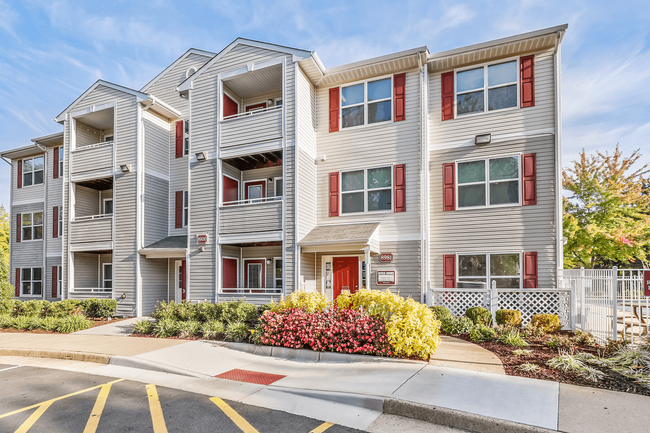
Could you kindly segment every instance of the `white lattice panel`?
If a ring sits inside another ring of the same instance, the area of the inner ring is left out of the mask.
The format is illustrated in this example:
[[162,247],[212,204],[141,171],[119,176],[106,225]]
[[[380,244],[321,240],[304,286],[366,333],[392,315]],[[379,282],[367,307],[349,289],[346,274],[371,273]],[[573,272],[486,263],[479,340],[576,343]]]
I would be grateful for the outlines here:
[[481,307],[489,309],[489,293],[484,291],[483,292],[475,291],[435,291],[434,294],[433,305],[442,305],[449,309],[452,315],[457,316],[464,315],[466,310],[471,307]]
[[529,322],[533,315],[542,313],[558,315],[563,327],[570,327],[570,294],[566,291],[510,291],[506,292],[502,291],[498,291],[498,309],[511,309],[521,311],[524,326]]

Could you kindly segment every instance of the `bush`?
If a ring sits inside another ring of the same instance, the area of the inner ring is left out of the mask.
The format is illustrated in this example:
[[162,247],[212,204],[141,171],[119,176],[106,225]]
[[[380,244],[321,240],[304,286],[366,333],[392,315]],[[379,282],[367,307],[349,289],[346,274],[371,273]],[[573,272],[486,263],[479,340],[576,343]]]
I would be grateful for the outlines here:
[[505,309],[501,309],[496,311],[495,318],[498,325],[500,325],[511,328],[519,328],[522,323],[522,316],[520,311],[516,310]]
[[472,329],[473,325],[472,321],[468,317],[464,316],[455,317],[451,315],[450,317],[443,319],[441,329],[445,333],[453,335],[458,335],[468,333]]
[[291,295],[281,300],[279,304],[273,306],[271,310],[275,312],[294,309],[302,309],[310,313],[321,311],[327,308],[329,304],[325,295],[314,292],[294,291]]
[[22,301],[10,299],[2,299],[4,300],[0,300],[0,315],[5,314],[13,314],[14,311],[16,307],[16,304],[20,303]]
[[264,304],[258,307],[257,308],[257,313],[258,317],[261,317],[264,313],[265,312],[273,309],[274,305],[272,304]]
[[257,308],[255,305],[239,300],[237,301],[227,302],[223,304],[223,320],[227,323],[236,323],[240,322],[244,323],[253,324],[257,321],[258,317]]
[[535,314],[531,319],[530,323],[531,327],[539,329],[545,333],[554,333],[560,331],[562,327],[560,320],[558,315],[554,314]]
[[230,340],[240,342],[246,340],[250,334],[248,326],[243,322],[232,322],[227,325],[225,333],[226,337]]
[[14,316],[29,316],[36,315],[40,316],[44,308],[47,308],[50,303],[44,300],[29,300],[31,301],[17,302],[14,311]]
[[451,313],[450,313],[449,309],[444,306],[433,306],[429,308],[434,312],[434,313],[436,317],[438,320],[442,320],[445,318],[451,317]]
[[512,328],[505,331],[499,336],[498,341],[504,344],[511,346],[520,347],[524,347],[529,345],[521,336],[519,330]]
[[218,320],[222,319],[224,304],[222,303],[217,303],[205,302],[194,305],[194,311],[192,317],[202,323]]
[[83,315],[83,306],[82,308],[83,301],[75,299],[69,299],[65,300],[50,303],[44,307],[41,313],[43,317],[64,317],[72,315]]
[[154,324],[150,321],[146,319],[142,319],[142,320],[137,321],[134,326],[133,331],[134,334],[140,334],[144,335],[153,333]]
[[481,342],[493,340],[496,336],[496,331],[490,327],[482,324],[476,324],[470,331],[470,336],[471,340],[477,342]]
[[225,333],[225,327],[223,322],[216,320],[212,320],[202,324],[201,329],[202,336],[207,339],[215,339],[223,337]]
[[112,317],[116,314],[117,310],[117,300],[111,299],[103,299],[91,298],[83,301],[82,306],[84,313],[87,317],[94,318],[108,318]]
[[56,321],[56,327],[52,330],[62,333],[69,333],[91,328],[92,326],[92,322],[81,316],[73,315],[68,317],[56,318],[52,319]]
[[365,311],[345,309],[332,309],[325,311],[318,311],[311,313],[301,309],[293,309],[274,312],[267,312],[261,319],[261,335],[260,340],[262,344],[300,349],[305,348],[317,351],[325,351],[374,355],[391,356],[392,352],[389,342],[384,319],[379,317],[372,317]]
[[24,330],[41,329],[63,333],[67,333],[74,332],[92,327],[92,322],[81,316],[53,317],[47,317],[43,318],[36,315],[22,315],[14,317],[4,314],[0,316],[0,328],[11,328]]
[[177,335],[180,322],[170,317],[164,317],[156,322],[153,328],[153,333],[156,337],[160,337],[164,338],[167,337],[171,337]]
[[200,331],[201,329],[201,323],[197,320],[192,319],[192,320],[178,322],[177,329],[178,336],[181,338],[185,338],[197,336],[201,335]]
[[11,300],[14,298],[15,291],[15,287],[12,285],[7,281],[3,281],[1,282],[0,283],[0,301]]
[[492,316],[490,312],[486,309],[481,307],[471,307],[466,310],[465,314],[475,325],[479,325],[479,324],[487,326],[492,326]]

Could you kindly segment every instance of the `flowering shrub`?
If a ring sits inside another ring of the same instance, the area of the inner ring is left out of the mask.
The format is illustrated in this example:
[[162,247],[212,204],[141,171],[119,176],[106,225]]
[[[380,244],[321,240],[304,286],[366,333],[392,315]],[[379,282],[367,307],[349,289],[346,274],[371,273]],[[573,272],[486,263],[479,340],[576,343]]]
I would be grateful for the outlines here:
[[281,300],[279,304],[273,306],[270,310],[275,312],[293,309],[302,309],[310,313],[321,311],[327,308],[329,304],[325,295],[314,292],[294,291],[290,296]]
[[389,343],[384,320],[377,317],[371,317],[366,311],[333,309],[322,311],[309,312],[303,309],[294,308],[280,311],[267,311],[261,318],[261,334],[260,340],[262,344],[300,349],[307,348],[317,351],[328,351],[355,354],[361,354],[391,356],[393,352]]

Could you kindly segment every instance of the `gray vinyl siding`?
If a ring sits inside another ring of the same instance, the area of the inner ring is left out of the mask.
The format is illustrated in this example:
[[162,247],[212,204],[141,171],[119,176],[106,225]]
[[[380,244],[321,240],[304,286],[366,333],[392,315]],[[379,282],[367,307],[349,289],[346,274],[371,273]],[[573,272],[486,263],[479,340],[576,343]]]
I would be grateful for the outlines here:
[[167,177],[169,172],[169,155],[168,157],[170,123],[161,119],[147,111],[144,116],[144,127],[145,165],[144,188],[145,193],[144,208],[144,246],[149,245],[168,236],[169,228],[169,181],[161,176]]
[[143,120],[144,128],[145,164],[146,170],[151,170],[164,175],[168,175],[169,167],[168,149],[170,144],[169,132],[173,122],[169,122],[160,118],[147,110],[144,114]]
[[441,121],[441,73],[446,71],[436,71],[429,75],[429,133],[432,150],[444,144],[473,141],[476,134],[492,133],[493,138],[507,134],[521,134],[539,130],[554,128],[555,122],[554,67],[553,50],[535,53],[535,106],[522,109],[509,110],[490,112],[484,114],[461,117],[451,120]]
[[[47,195],[46,224],[47,224],[46,235],[47,240],[46,244],[47,256],[58,256],[59,266],[61,265],[62,243],[63,233],[58,233],[58,238],[53,238],[53,207],[61,208],[63,205],[63,173],[59,173],[59,178],[53,179],[53,168],[54,160],[53,155],[55,151],[58,152],[59,146],[48,148],[47,155]],[[65,230],[65,223],[63,227]],[[48,257],[48,261],[51,259]],[[51,268],[48,270],[51,272]],[[48,294],[51,296],[51,292]]]
[[[410,297],[419,302],[421,289],[421,272],[419,264],[421,259],[421,243],[418,241],[407,241],[403,242],[381,242],[381,252],[393,253],[393,261],[389,263],[383,263],[379,261],[379,255],[371,256],[371,265],[370,288],[376,290],[384,290],[388,288],[394,293],[398,293],[402,296],[406,297]],[[396,285],[377,285],[377,271],[396,271]]]
[[[118,315],[135,315],[136,287],[136,257],[137,253],[136,236],[136,175],[135,170],[142,169],[136,166],[137,134],[137,102],[135,96],[105,86],[99,85],[90,93],[76,104],[72,111],[80,110],[93,105],[99,105],[109,103],[115,103],[116,128],[114,136],[116,163],[123,164],[130,164],[133,170],[129,173],[116,175],[114,179],[114,210],[115,226],[119,228],[115,234],[114,261],[114,272],[116,276],[114,283],[115,292],[127,295],[126,299],[120,302],[118,309]],[[66,156],[65,161],[69,160],[69,121],[66,121],[65,140]],[[67,249],[63,255],[64,265],[64,286],[67,290]],[[65,206],[69,203],[68,188],[65,188],[64,194]],[[65,162],[66,177],[69,176],[69,164]],[[67,221],[67,208],[64,217]],[[64,240],[64,246],[67,241],[67,236]]]
[[221,147],[224,148],[246,144],[249,144],[277,139],[282,137],[282,109],[276,109],[270,111],[258,113],[239,118],[229,119],[222,123],[221,132]]
[[112,218],[101,218],[99,219],[76,221],[71,222],[70,227],[70,239],[71,245],[76,245],[97,242],[110,242],[113,238],[113,223]]
[[[10,234],[11,237],[10,242],[11,253],[10,268],[10,282],[15,285],[16,268],[44,268],[43,256],[44,244],[44,240],[37,240],[16,242],[16,228],[15,219],[17,214],[39,212],[43,212],[43,202],[24,205],[16,205],[12,206],[12,212]],[[43,278],[45,278],[45,269],[43,269]],[[32,297],[27,297],[24,299],[35,299]]]
[[145,176],[145,182],[144,225],[144,241],[145,247],[166,237],[168,232],[168,200],[169,182],[154,176],[147,174]]
[[75,197],[75,217],[81,217],[98,215],[101,213],[100,208],[100,194],[99,190],[94,189],[79,185],[74,186],[76,190]]
[[[287,57],[287,72],[293,68],[291,56],[275,51],[239,44],[207,68],[193,83],[193,88],[190,92],[191,110],[191,144],[193,153],[203,151],[210,153],[217,151],[216,144],[220,142],[217,133],[218,111],[219,98],[216,78],[219,73],[241,68],[250,62],[260,62],[283,56]],[[190,230],[191,234],[202,233],[208,234],[210,240],[216,239],[215,226],[217,197],[216,160],[209,160],[191,166],[190,211]],[[192,239],[190,243],[190,265],[189,274],[190,296],[193,300],[214,299],[214,292],[218,276],[215,271],[216,250],[214,241],[210,241],[203,252],[199,252],[197,243]],[[290,111],[293,102],[285,101],[285,110]],[[287,84],[287,92],[290,93],[294,86]],[[191,191],[201,191],[193,195]]]
[[[405,121],[387,122],[362,127],[341,129],[337,132],[329,133],[329,121],[318,121],[317,135],[318,143],[318,156],[325,155],[327,160],[318,162],[317,185],[317,221],[319,225],[372,222],[380,222],[379,235],[381,244],[386,241],[395,241],[407,237],[411,240],[418,239],[420,232],[420,193],[419,189],[421,152],[420,109],[420,93],[419,72],[406,72],[406,92]],[[329,217],[328,173],[385,166],[393,164],[405,164],[406,172],[406,212],[368,212],[364,214],[346,215],[341,213],[339,217]],[[329,88],[317,88],[317,119],[329,119]]]
[[[472,145],[431,152],[431,187],[430,191],[431,245],[430,255],[431,265],[431,287],[443,287],[443,255],[461,253],[538,252],[538,285],[544,288],[555,287],[556,263],[556,236],[558,236],[554,213],[556,192],[555,171],[555,138],[552,134],[543,137],[515,140],[481,147]],[[535,153],[537,166],[537,205],[497,207],[472,210],[460,210],[443,212],[442,195],[442,164],[453,162],[458,159],[482,159],[520,153]]]
[[300,266],[300,279],[301,289],[302,289],[308,292],[316,292],[320,291],[320,282],[316,280],[317,269],[316,268],[317,262],[315,253],[301,253]]
[[157,81],[146,90],[145,92],[153,95],[182,113],[182,117],[188,116],[188,104],[186,98],[182,98],[175,89],[180,83],[186,79],[186,72],[192,67],[198,69],[212,58],[198,54],[190,53],[176,65],[160,77],[158,77]]
[[297,208],[298,212],[298,241],[316,226],[317,188],[317,171],[316,160],[317,156],[316,139],[316,131],[313,123],[314,109],[312,96],[315,90],[300,68],[297,68],[296,84],[297,94],[296,105],[297,125],[296,138],[298,153],[298,172],[297,176],[298,190]]
[[76,127],[75,131],[76,139],[76,148],[80,148],[86,146],[102,142],[101,138],[101,134],[100,130],[94,128],[86,124],[81,121],[76,121]]
[[74,255],[74,266],[75,288],[100,288],[100,259],[98,254],[90,253],[82,253],[76,252]]
[[72,163],[71,174],[77,174],[90,171],[95,171],[105,169],[111,169],[114,164],[113,160],[114,144],[104,144],[96,147],[76,149],[71,152]]
[[[21,188],[17,188],[18,183],[18,163],[22,162],[22,160],[12,160],[12,203],[26,203],[30,202],[43,201],[45,188],[44,184],[40,184],[28,186],[24,186]],[[42,156],[44,154],[40,153],[24,159],[28,159],[34,157]]]
[[225,206],[220,209],[220,234],[249,233],[257,232],[276,231],[282,230],[282,201],[271,201],[261,203],[242,205],[235,205]]
[[55,298],[52,297],[52,287],[53,283],[52,276],[52,267],[57,265],[57,279],[58,277],[58,267],[61,266],[61,257],[47,257],[46,261],[47,265],[44,271],[44,275],[46,275],[46,280],[43,285],[45,291],[46,299],[50,301],[55,301],[61,299],[61,293],[57,290],[57,297]]
[[148,315],[152,313],[157,302],[167,299],[168,293],[167,279],[168,273],[168,259],[143,259],[141,260],[142,282],[142,315]]
[[180,158],[176,158],[175,153],[175,121],[170,124],[168,155],[169,153],[169,164],[170,182],[168,208],[169,218],[168,232],[169,236],[178,236],[188,234],[187,227],[175,228],[175,193],[178,191],[184,191],[188,190],[188,157],[186,156]]

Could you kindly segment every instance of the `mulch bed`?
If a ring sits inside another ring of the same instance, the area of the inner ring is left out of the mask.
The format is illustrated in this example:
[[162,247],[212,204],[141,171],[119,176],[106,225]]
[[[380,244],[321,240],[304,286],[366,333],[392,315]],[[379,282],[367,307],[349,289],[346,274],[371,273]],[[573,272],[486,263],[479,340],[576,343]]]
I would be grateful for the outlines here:
[[[502,362],[507,375],[554,381],[564,383],[582,386],[587,386],[615,391],[632,393],[650,396],[650,388],[605,367],[601,366],[590,365],[605,373],[605,378],[597,382],[588,381],[571,372],[564,372],[547,367],[545,362],[559,355],[557,350],[546,346],[546,342],[553,336],[549,335],[541,337],[524,337],[530,345],[526,347],[514,347],[496,342],[489,342],[477,343],[472,341],[467,333],[459,336],[452,336],[478,345],[495,354]],[[576,348],[576,352],[586,352],[598,356],[599,347],[580,344]],[[521,371],[517,367],[525,363],[537,364],[542,369],[538,372]],[[517,349],[532,350],[531,355],[515,355],[511,352]],[[572,335],[572,332],[564,331],[559,334]]]

